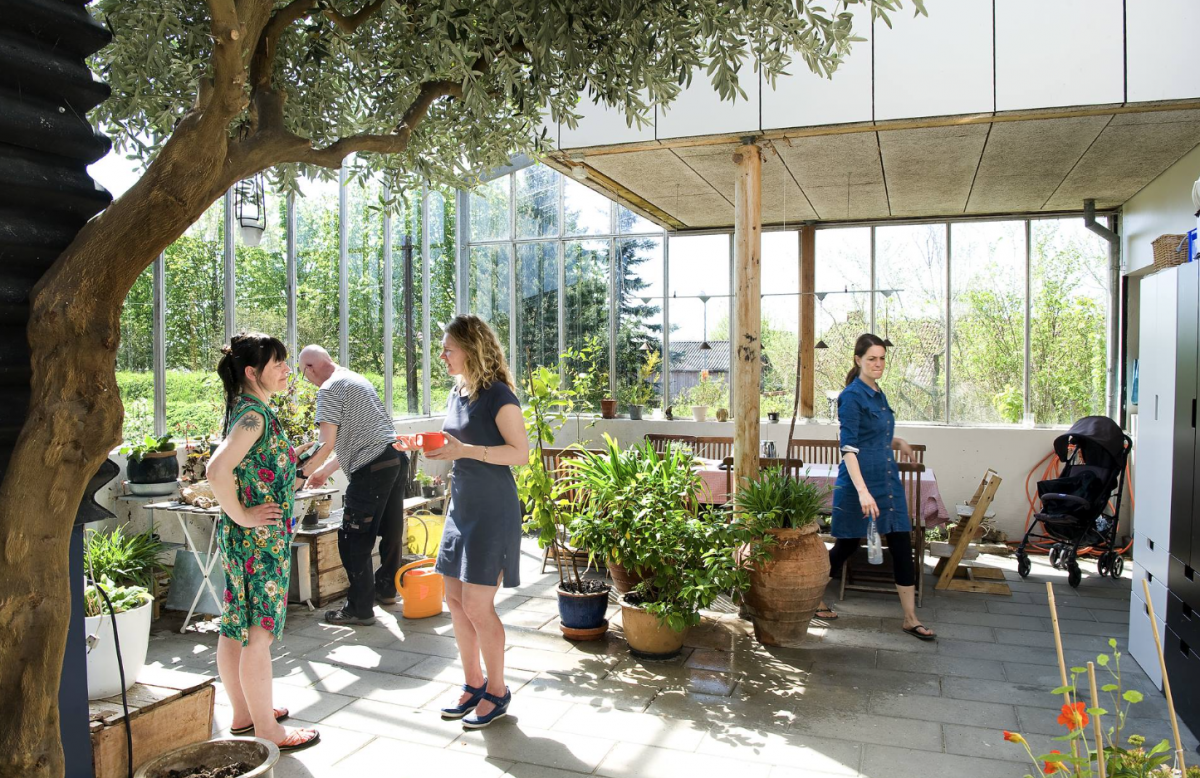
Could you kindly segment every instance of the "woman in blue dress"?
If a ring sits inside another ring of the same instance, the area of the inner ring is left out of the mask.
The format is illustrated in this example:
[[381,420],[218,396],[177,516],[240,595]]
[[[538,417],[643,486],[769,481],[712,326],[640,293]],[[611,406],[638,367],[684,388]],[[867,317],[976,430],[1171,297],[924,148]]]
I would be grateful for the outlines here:
[[[885,369],[886,348],[882,340],[870,333],[859,336],[855,344],[854,365],[847,376],[846,386],[837,399],[840,428],[839,442],[842,456],[833,496],[832,531],[836,543],[830,551],[831,571],[837,572],[859,547],[868,533],[869,521],[875,519],[879,534],[886,539],[893,562],[894,575],[904,615],[902,629],[920,639],[931,640],[937,636],[920,623],[915,613],[915,590],[916,576],[911,539],[912,530],[903,489],[893,451],[893,443],[907,462],[914,459],[911,446],[902,439],[894,437],[895,421],[894,413],[878,383]],[[816,616],[829,620],[838,616],[823,603]]]
[[464,728],[479,729],[506,715],[511,696],[504,679],[505,633],[493,603],[499,586],[518,587],[522,514],[511,466],[528,464],[529,448],[521,407],[498,338],[486,323],[475,315],[460,315],[447,324],[440,357],[457,383],[450,395],[444,426],[446,445],[425,454],[431,460],[452,462],[451,498],[435,569],[445,577],[446,597],[465,674],[464,690],[454,705],[442,709],[443,719],[462,719]]

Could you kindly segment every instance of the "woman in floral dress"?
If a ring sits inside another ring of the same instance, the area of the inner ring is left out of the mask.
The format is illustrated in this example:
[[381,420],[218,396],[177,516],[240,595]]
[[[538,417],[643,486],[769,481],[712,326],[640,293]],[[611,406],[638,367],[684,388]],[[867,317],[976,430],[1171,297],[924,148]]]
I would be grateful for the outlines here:
[[282,632],[286,617],[296,478],[297,457],[269,403],[271,395],[286,390],[289,372],[286,349],[278,339],[258,333],[235,335],[218,365],[226,396],[225,439],[213,454],[206,472],[222,512],[216,531],[226,579],[217,658],[221,679],[234,711],[230,729],[232,734],[254,733],[277,744],[282,752],[313,746],[320,739],[316,729],[288,729],[277,723],[289,713],[272,707],[270,645]]

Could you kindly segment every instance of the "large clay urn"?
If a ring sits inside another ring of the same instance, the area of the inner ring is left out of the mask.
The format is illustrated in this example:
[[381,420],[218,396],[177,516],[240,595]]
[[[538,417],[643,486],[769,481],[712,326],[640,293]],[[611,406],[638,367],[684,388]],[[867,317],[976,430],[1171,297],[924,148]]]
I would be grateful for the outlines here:
[[764,645],[783,646],[798,646],[805,640],[810,621],[823,596],[828,583],[830,570],[827,550],[817,534],[816,522],[800,529],[773,529],[767,531],[778,541],[771,549],[771,559],[751,570],[751,585],[745,597],[745,608],[753,623],[757,640]]

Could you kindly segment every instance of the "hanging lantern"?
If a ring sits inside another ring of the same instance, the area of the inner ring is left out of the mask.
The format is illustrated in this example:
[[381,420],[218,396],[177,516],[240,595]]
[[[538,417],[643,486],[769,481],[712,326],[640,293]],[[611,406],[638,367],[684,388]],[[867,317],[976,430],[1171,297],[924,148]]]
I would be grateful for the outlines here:
[[259,246],[266,227],[266,210],[264,182],[261,174],[256,174],[252,178],[239,181],[235,186],[235,216],[243,244],[250,247]]

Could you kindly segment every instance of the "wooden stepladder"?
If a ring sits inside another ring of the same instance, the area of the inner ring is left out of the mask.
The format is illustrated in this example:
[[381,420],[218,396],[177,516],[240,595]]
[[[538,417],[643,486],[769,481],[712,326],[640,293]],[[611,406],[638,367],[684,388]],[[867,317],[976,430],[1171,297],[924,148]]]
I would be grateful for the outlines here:
[[997,472],[989,468],[980,482],[974,495],[965,507],[971,509],[964,528],[949,557],[941,560],[933,572],[939,577],[935,589],[996,594],[1011,594],[1011,589],[1003,580],[1003,574],[1000,570],[961,565],[970,543],[986,514],[1002,481]]

